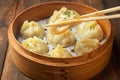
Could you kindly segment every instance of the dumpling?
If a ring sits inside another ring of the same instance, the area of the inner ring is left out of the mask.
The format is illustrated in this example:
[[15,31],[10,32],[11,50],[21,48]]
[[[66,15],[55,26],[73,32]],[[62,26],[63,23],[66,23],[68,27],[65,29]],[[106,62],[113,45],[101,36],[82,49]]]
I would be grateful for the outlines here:
[[38,54],[43,54],[43,55],[47,53],[48,52],[48,48],[47,44],[43,42],[43,40],[38,38],[34,36],[33,38],[29,38],[25,40],[22,41],[22,46],[27,49],[33,52],[40,53]]
[[100,40],[103,39],[103,32],[101,28],[97,23],[96,21],[91,21],[87,22],[83,22],[77,26],[76,27],[77,36],[80,38],[85,38],[96,39]]
[[63,7],[58,11],[55,10],[53,14],[50,18],[48,23],[58,23],[62,21],[71,19],[75,19],[80,17],[79,13],[77,13],[77,12],[73,10],[69,10],[65,7]]
[[27,19],[23,24],[21,28],[20,33],[23,39],[24,38],[25,39],[31,37],[36,36],[40,38],[41,38],[45,35],[45,31],[42,27],[41,25],[36,22],[32,21],[28,22]]
[[73,33],[72,34],[72,30],[71,32],[69,29],[64,32],[60,34],[56,35],[57,34],[48,33],[47,38],[47,42],[52,45],[55,46],[58,44],[62,45],[62,47],[67,47],[72,45],[72,43],[73,45],[75,41],[75,37]]
[[[80,17],[79,13],[77,13],[77,12],[73,10],[69,10],[65,7],[63,7],[58,11],[54,11],[53,15],[51,16],[48,22],[48,24],[56,23],[60,23],[59,22],[71,19],[75,19]],[[69,28],[69,26],[72,26],[70,25],[64,25],[66,26],[61,26],[59,27],[55,26],[51,27],[53,28],[54,27],[54,33],[58,34],[63,32]],[[55,28],[55,27],[56,27],[56,31]]]
[[58,44],[57,47],[48,53],[47,54],[48,58],[49,57],[62,58],[68,58],[73,56],[69,53],[71,52],[69,52],[64,48],[62,48],[62,46]]
[[76,42],[74,49],[75,53],[78,55],[80,55],[90,52],[95,49],[99,47],[100,45],[100,44],[99,40],[95,39],[80,39],[80,40]]

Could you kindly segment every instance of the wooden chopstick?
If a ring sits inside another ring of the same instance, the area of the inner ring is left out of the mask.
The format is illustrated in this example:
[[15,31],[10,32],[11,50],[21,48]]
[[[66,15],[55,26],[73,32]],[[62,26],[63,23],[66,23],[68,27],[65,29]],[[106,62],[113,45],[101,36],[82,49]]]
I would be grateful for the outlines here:
[[94,17],[86,18],[81,19],[81,21],[89,21],[96,20],[109,19],[120,18],[120,14],[114,14],[114,15],[102,16],[98,16]]
[[[62,21],[59,23],[48,24],[46,25],[47,27],[56,26],[70,25],[81,23],[79,22],[89,21],[96,20],[107,19],[120,18],[120,14],[117,14],[105,16],[97,16],[100,14],[104,14],[116,11],[120,10],[120,6],[112,8],[111,8],[99,11],[87,14],[81,16],[80,19],[71,19],[73,20]],[[85,18],[86,16],[87,18]],[[90,17],[91,16],[93,17]],[[95,16],[96,16],[96,17],[95,18]],[[89,17],[90,18],[88,18],[88,17]]]
[[52,26],[57,26],[70,25],[77,24],[81,22],[91,21],[96,20],[108,19],[119,18],[120,18],[120,14],[114,14],[116,15],[103,16],[92,17],[88,18],[74,19],[66,21],[63,21],[59,23],[49,24],[45,25],[49,27]]
[[96,16],[101,14],[105,14],[113,12],[118,11],[120,10],[120,6],[116,6],[118,7],[114,7],[112,8],[106,9],[99,11],[87,14],[80,16],[80,18],[88,17],[92,16]]

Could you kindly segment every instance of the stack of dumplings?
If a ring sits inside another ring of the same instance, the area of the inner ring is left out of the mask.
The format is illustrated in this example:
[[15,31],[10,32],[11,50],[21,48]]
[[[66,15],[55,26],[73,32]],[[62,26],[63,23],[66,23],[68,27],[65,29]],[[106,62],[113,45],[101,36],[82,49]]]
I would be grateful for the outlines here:
[[[54,30],[54,26],[50,27],[52,28],[48,28],[49,32],[47,36],[47,39],[48,43],[54,46],[56,46],[58,44],[62,45],[62,47],[67,47],[73,45],[75,42],[75,36],[72,31],[68,29],[62,33],[58,34],[53,33],[57,30]],[[50,24],[53,23],[58,23],[65,20],[74,19],[80,17],[80,15],[76,12],[72,10],[68,10],[68,9],[64,7],[62,8],[58,11],[54,11],[53,15],[51,16],[48,23]],[[63,28],[67,27],[66,28],[71,25],[66,25],[68,26],[60,26],[59,30],[62,30],[61,27]]]
[[22,43],[23,47],[29,50],[30,51],[41,54],[46,54],[48,51],[48,46],[47,45],[42,39],[45,34],[45,30],[44,29],[41,25],[34,21],[32,21],[28,22],[27,19],[23,24],[20,31],[20,34],[23,39]]
[[78,39],[74,47],[75,47],[74,50],[75,48],[75,53],[78,55],[80,55],[90,52],[94,50],[100,46],[100,42],[103,38],[104,35],[102,30],[100,26],[101,25],[98,25],[96,21],[90,21],[88,22],[83,22],[80,24],[79,24],[75,27],[78,38]]
[[[103,40],[104,33],[103,32],[99,24],[95,21],[82,22],[77,25],[76,24],[73,28],[72,26],[74,25],[56,26],[48,27],[40,26],[42,25],[34,21],[32,21],[28,22],[27,19],[23,24],[20,30],[20,34],[22,39],[23,39],[21,42],[22,46],[30,51],[34,52],[38,54],[40,54],[44,56],[56,58],[70,58],[76,56],[81,56],[90,52],[98,48],[101,44],[101,40]],[[55,10],[53,13],[53,14],[49,19],[47,23],[49,24],[58,23],[62,21],[63,21],[80,18],[80,15],[76,11],[67,9],[66,7],[62,7],[59,11]],[[47,29],[46,31],[44,30]],[[52,45],[52,49],[51,47]]]

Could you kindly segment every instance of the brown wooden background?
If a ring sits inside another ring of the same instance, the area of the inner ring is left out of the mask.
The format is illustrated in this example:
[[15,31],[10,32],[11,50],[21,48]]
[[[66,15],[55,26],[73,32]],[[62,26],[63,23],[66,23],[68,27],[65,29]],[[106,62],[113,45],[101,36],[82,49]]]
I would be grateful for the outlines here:
[[[56,1],[54,0],[0,0],[0,76],[1,80],[32,80],[20,72],[14,65],[11,59],[9,46],[8,41],[7,32],[9,25],[11,22],[15,17],[18,13],[30,6],[44,2],[51,1]],[[120,19],[112,19],[114,20],[110,20],[114,28],[115,36],[113,48],[113,52],[111,60],[109,64],[102,72],[92,79],[90,80],[120,80]],[[61,1],[66,1],[73,2],[71,1],[77,2],[81,2],[90,6],[97,8],[99,10],[108,8],[116,6],[120,6],[120,0],[58,0]],[[120,13],[120,11],[118,12],[113,12],[116,13]],[[46,76],[47,78],[47,75]]]

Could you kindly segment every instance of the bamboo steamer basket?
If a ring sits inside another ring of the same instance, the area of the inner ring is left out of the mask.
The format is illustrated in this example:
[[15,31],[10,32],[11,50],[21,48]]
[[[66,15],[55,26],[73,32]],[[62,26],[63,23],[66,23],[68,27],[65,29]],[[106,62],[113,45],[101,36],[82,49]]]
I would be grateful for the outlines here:
[[9,43],[12,51],[11,52],[12,59],[17,68],[26,75],[34,79],[39,80],[80,80],[87,80],[93,77],[102,71],[108,63],[110,59],[113,41],[113,37],[114,37],[113,33],[113,29],[111,26],[109,21],[107,20],[99,20],[98,22],[106,35],[106,41],[100,47],[93,51],[89,53],[82,56],[79,56],[71,58],[51,58],[43,56],[39,54],[36,54],[27,50],[24,48],[22,46],[17,40],[19,35],[19,31],[21,26],[25,20],[30,20],[39,21],[39,20],[47,18],[51,16],[54,10],[58,10],[62,7],[64,6],[68,8],[76,11],[81,14],[84,14],[92,12],[97,11],[97,10],[91,7],[81,3],[71,2],[60,2],[56,1],[58,2],[51,2],[41,3],[37,5],[31,7],[25,10],[18,15],[16,17],[11,24],[9,28],[8,33]]

